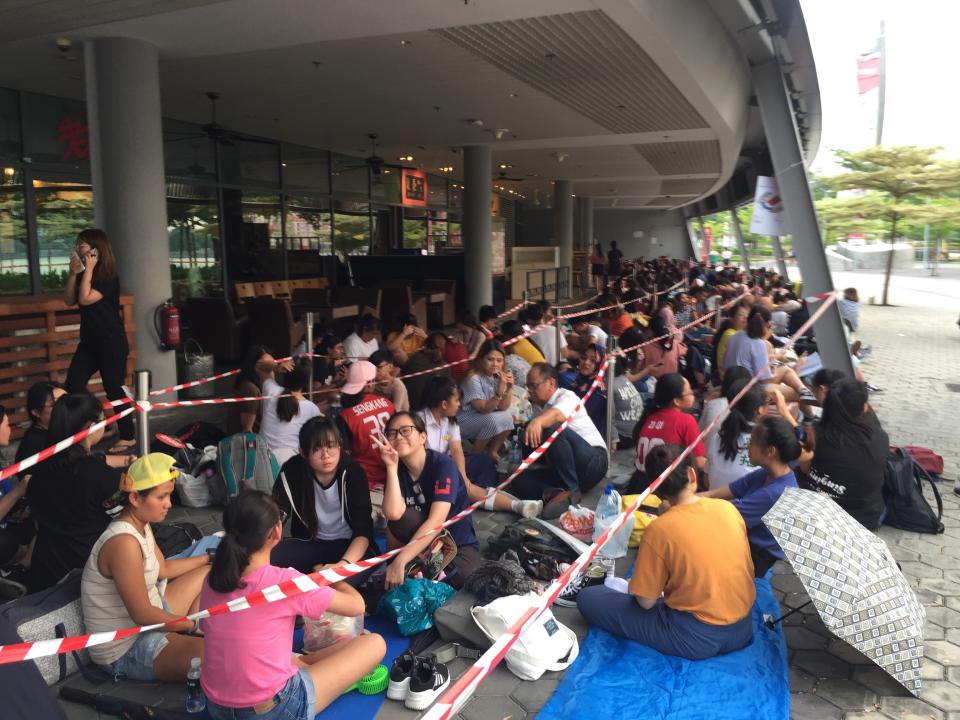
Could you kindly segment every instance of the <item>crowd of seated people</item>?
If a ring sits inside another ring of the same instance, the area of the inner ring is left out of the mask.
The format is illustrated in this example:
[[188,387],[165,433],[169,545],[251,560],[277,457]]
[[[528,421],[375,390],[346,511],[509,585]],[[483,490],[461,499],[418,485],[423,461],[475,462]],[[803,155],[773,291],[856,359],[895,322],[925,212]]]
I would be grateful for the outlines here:
[[[606,265],[630,276],[608,277],[592,307],[566,330],[556,323],[548,303],[532,303],[501,323],[490,305],[460,319],[453,331],[425,333],[412,317],[401,317],[381,345],[379,319],[367,314],[348,338],[322,332],[312,359],[276,360],[267,347],[250,347],[235,384],[236,396],[263,398],[234,405],[230,430],[260,433],[282,465],[271,494],[246,491],[228,503],[223,516],[225,536],[214,554],[164,559],[150,527],[166,518],[178,475],[168,455],[106,456],[96,452],[100,432],[0,487],[0,566],[21,566],[31,591],[52,586],[73,569],[83,570],[82,601],[89,631],[107,632],[138,624],[161,623],[313,571],[341,566],[399,547],[383,573],[385,589],[401,586],[412,563],[433,545],[436,527],[476,501],[486,510],[553,518],[604,480],[611,464],[605,436],[608,401],[614,404],[612,436],[617,448],[636,448],[630,490],[644,490],[690,444],[694,451],[660,483],[661,514],[644,532],[630,582],[610,588],[586,572],[565,589],[589,623],[668,654],[697,659],[737,650],[750,642],[754,576],[762,576],[784,554],[761,521],[785,489],[800,486],[826,493],[868,529],[884,521],[883,472],[889,440],[871,407],[865,383],[825,369],[807,378],[776,352],[777,334],[789,329],[805,304],[773,274],[741,275],[729,268],[693,266],[661,259],[629,265],[622,257]],[[383,639],[369,633],[325,653],[292,656],[288,639],[297,615],[316,616],[327,610],[351,617],[367,609],[354,586],[370,578],[369,572],[287,603],[265,604],[252,624],[239,612],[132,636],[91,653],[92,660],[116,678],[176,681],[184,679],[193,657],[204,657],[203,684],[211,717],[222,718],[278,701],[294,716],[317,712],[376,665],[384,654]],[[66,394],[56,383],[40,383],[26,397],[31,424],[17,458],[85,429],[104,417],[100,402],[87,393]],[[480,544],[470,515],[447,528],[456,552],[444,571],[444,580],[459,589],[480,564]],[[544,453],[504,491],[496,489],[503,446],[513,433],[529,453],[567,422]],[[607,355],[611,335],[627,352],[614,357],[613,384],[599,383],[586,404],[582,403]],[[679,330],[724,305],[728,306],[693,334]],[[520,419],[512,407],[519,394],[528,397],[534,412]],[[691,289],[658,298],[652,295],[685,279]],[[0,448],[9,440],[9,419],[0,411]],[[385,548],[377,545],[376,514],[385,521]]]

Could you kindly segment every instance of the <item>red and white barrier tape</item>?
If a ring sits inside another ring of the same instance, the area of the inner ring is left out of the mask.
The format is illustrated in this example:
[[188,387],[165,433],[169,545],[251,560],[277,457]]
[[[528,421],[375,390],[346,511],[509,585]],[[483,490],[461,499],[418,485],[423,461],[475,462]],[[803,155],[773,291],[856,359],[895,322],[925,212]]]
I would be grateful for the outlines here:
[[[655,491],[702,439],[727,416],[730,408],[738,402],[754,384],[760,381],[760,375],[769,367],[768,363],[756,372],[748,383],[730,402],[726,410],[713,420],[637,498],[627,509],[619,514],[608,527],[538,598],[516,622],[495,640],[493,644],[424,715],[424,720],[446,720],[454,715],[470,698],[475,690],[505,656],[516,641],[548,608],[567,584],[582,571],[593,560],[610,537],[620,529],[632,513],[636,511],[651,492]],[[785,347],[789,348],[832,303],[826,303],[791,337]],[[827,295],[835,300],[837,294]]]
[[523,300],[522,302],[503,312],[496,316],[495,319],[497,320],[505,318],[513,314],[518,311],[525,306],[533,302],[528,300]]
[[92,424],[87,428],[44,449],[35,454],[14,463],[0,471],[0,482],[40,463],[78,443],[90,435],[134,412],[135,408],[128,408],[102,421]]
[[565,309],[575,307],[589,303],[602,297],[603,293],[597,293],[591,297],[584,300],[579,301],[563,305],[555,305],[553,309],[557,310]]
[[[338,582],[363,572],[392,558],[401,552],[406,546],[394,549],[375,557],[301,576],[193,614],[161,623],[87,635],[5,645],[0,647],[0,665],[64,653],[106,643],[189,620],[198,620],[218,615],[241,611],[267,603],[314,591],[323,586]],[[513,473],[496,487],[495,491],[501,490],[543,455],[572,419],[573,415],[583,407],[602,379],[606,366],[605,360],[586,394],[555,431],[527,456]],[[473,503],[438,526],[412,539],[410,543],[426,538],[457,522],[483,506],[485,499]],[[124,412],[132,412],[132,408]]]

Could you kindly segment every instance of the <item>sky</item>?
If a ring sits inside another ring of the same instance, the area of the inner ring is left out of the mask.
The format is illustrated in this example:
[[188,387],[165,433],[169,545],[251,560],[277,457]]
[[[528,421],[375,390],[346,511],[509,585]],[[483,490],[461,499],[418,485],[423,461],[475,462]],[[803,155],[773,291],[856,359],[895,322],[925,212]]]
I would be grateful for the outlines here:
[[943,157],[960,158],[960,96],[952,79],[959,44],[960,2],[953,0],[800,0],[816,63],[823,114],[820,149],[811,169],[821,175],[837,172],[831,148],[858,150],[873,144],[869,123],[876,112],[862,107],[857,92],[857,57],[872,47],[879,32],[880,20],[884,20],[886,43],[886,96],[882,143],[888,145],[944,146]]

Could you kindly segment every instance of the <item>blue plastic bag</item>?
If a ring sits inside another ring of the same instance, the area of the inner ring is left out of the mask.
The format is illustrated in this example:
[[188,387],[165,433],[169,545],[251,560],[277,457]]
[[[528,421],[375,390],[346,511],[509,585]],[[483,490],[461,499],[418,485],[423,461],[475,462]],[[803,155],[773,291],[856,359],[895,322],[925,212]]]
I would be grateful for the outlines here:
[[404,584],[387,592],[381,599],[377,607],[377,613],[385,616],[395,621],[401,634],[405,636],[411,636],[433,626],[433,615],[436,610],[447,602],[456,592],[453,588],[445,583],[426,579],[406,579]]

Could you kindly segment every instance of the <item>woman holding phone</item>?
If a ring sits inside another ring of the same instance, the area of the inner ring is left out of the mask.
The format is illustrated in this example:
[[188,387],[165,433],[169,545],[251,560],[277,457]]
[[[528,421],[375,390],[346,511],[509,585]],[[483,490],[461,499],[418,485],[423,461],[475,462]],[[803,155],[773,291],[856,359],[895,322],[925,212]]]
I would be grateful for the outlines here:
[[[120,285],[111,244],[103,230],[87,229],[79,233],[74,253],[70,261],[70,271],[64,291],[64,300],[67,306],[79,305],[80,314],[80,342],[71,361],[66,380],[67,392],[72,393],[84,391],[91,377],[99,371],[106,395],[111,401],[125,398],[123,386],[129,349],[120,310]],[[111,449],[111,453],[126,453],[134,444],[134,426],[132,417],[128,416],[118,422],[119,441]]]

